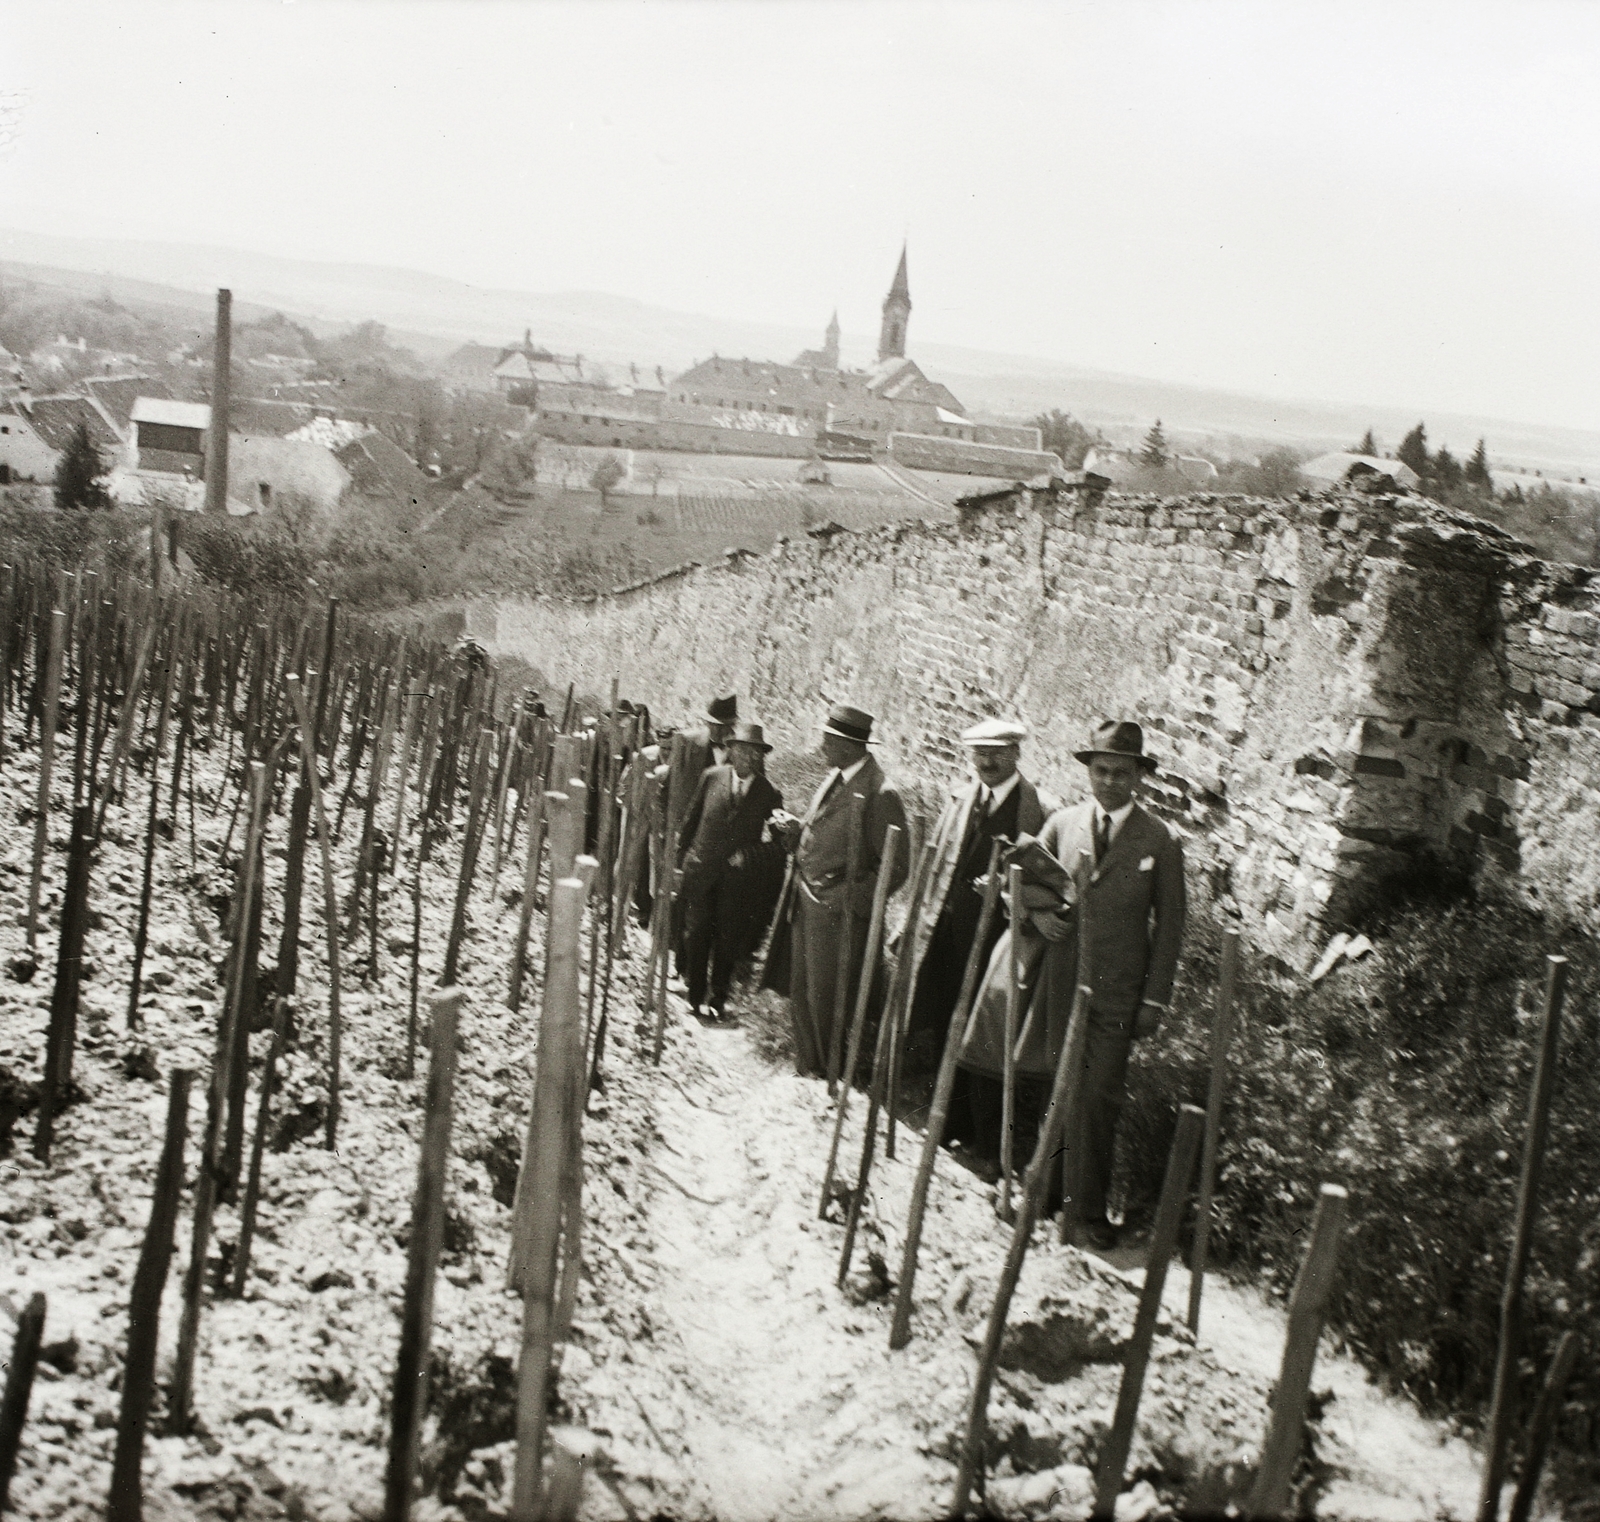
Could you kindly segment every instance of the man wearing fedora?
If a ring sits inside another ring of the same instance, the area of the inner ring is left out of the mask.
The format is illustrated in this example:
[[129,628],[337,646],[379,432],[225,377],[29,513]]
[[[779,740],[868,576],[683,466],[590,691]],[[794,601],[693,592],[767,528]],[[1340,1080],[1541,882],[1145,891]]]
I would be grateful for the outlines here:
[[[1038,788],[1019,771],[1020,751],[1028,732],[1020,722],[992,717],[972,726],[960,736],[971,766],[971,778],[953,790],[932,836],[934,854],[919,916],[909,948],[918,975],[909,1026],[907,1060],[909,1068],[925,1070],[938,1065],[981,916],[984,876],[995,839],[1014,841],[1021,835],[1037,836],[1060,802]],[[958,1071],[958,1093],[952,1098],[950,1130],[968,1143],[978,1139],[968,1091],[970,1077],[964,1069]],[[998,914],[980,953],[980,973],[1006,927]]]
[[772,849],[765,826],[773,811],[781,806],[782,796],[761,770],[762,759],[771,750],[759,723],[736,722],[727,745],[728,762],[703,771],[681,830],[678,864],[682,872],[680,899],[684,928],[682,969],[692,1010],[706,1009],[713,1019],[721,1019],[734,970],[764,926],[767,905],[763,906],[764,854]]
[[1028,928],[1051,942],[1034,997],[1043,1001],[1043,1019],[1027,1022],[1037,1038],[1018,1057],[1019,1072],[1054,1073],[1078,984],[1091,989],[1088,1034],[1078,1112],[1082,1122],[1066,1140],[1068,1205],[1089,1245],[1103,1251],[1116,1245],[1117,1231],[1105,1218],[1117,1124],[1124,1097],[1127,1064],[1133,1039],[1154,1034],[1170,1002],[1183,936],[1186,903],[1183,848],[1167,827],[1134,801],[1140,777],[1155,772],[1155,762],[1144,753],[1142,727],[1131,721],[1107,721],[1096,728],[1088,746],[1074,754],[1087,768],[1091,799],[1053,814],[1038,838],[1074,878],[1073,905],[1030,912]]
[[[822,731],[821,748],[830,768],[802,820],[786,814],[775,817],[774,828],[794,858],[789,911],[791,942],[787,981],[800,1075],[838,1077],[845,1029],[853,1009],[863,961],[876,879],[889,826],[899,826],[901,844],[891,870],[890,893],[898,889],[909,872],[905,811],[899,795],[869,752],[873,715],[842,703],[831,708]],[[846,967],[843,1000],[839,996],[840,964]]]
[[[684,820],[699,782],[706,768],[726,764],[726,745],[738,717],[737,695],[713,698],[707,705],[701,726],[682,731],[668,787],[667,808],[668,845],[676,836],[681,848]],[[669,940],[678,977],[686,983],[684,944],[684,917],[681,909],[674,914]],[[657,896],[667,895],[671,884],[659,879],[656,885]],[[670,759],[674,752],[669,748],[666,753]]]

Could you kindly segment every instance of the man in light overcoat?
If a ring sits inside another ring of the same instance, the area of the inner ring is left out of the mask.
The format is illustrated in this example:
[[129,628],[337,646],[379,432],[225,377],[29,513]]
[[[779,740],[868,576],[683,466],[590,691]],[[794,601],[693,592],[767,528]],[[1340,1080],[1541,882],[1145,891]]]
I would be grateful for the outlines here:
[[[790,1006],[795,1035],[797,1068],[801,1075],[837,1078],[844,1039],[862,971],[875,882],[890,825],[902,831],[889,885],[891,894],[901,886],[909,870],[905,811],[900,797],[868,750],[874,716],[847,704],[832,707],[822,733],[822,749],[830,768],[802,820],[786,814],[774,815],[774,828],[794,858],[787,909],[791,942],[788,972]],[[773,935],[785,933],[780,922]],[[841,1000],[840,964],[844,967]]]

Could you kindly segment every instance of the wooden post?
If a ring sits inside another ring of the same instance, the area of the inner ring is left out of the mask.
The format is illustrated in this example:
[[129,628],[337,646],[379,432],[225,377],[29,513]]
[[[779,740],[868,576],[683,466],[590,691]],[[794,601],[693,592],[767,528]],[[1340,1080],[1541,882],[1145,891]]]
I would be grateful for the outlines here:
[[1169,1262],[1175,1246],[1204,1125],[1204,1113],[1197,1106],[1183,1105],[1180,1110],[1156,1217],[1134,1329],[1124,1354],[1123,1371],[1112,1426],[1101,1452],[1093,1517],[1099,1522],[1111,1522],[1132,1443],[1140,1400]]
[[442,979],[452,985],[458,977],[460,951],[465,932],[467,904],[472,887],[486,823],[486,790],[489,784],[489,767],[493,757],[493,731],[482,730],[479,737],[478,752],[470,784],[468,813],[463,836],[461,862]]
[[852,1086],[859,1061],[860,1046],[870,999],[891,876],[897,862],[901,833],[899,826],[891,825],[887,830],[877,875],[848,1049],[848,1054],[836,1107],[836,1116],[821,1189],[818,1218],[825,1218],[832,1194],[835,1164]]
[[[221,1172],[221,1139],[228,1081],[236,1062],[236,1045],[243,1037],[240,1014],[243,1002],[238,987],[243,958],[235,958],[233,983],[223,1006],[210,1081],[203,1145],[195,1182],[191,1252],[183,1283],[183,1309],[168,1401],[168,1428],[175,1436],[188,1434],[191,1418],[192,1386],[208,1248]],[[240,919],[248,914],[250,900],[257,888],[255,873],[260,854],[258,843],[266,797],[266,767],[258,761],[249,763],[250,815],[238,894]]]
[[819,1055],[825,1059],[828,1093],[833,1098],[841,1067],[853,948],[853,930],[855,919],[852,902],[855,892],[865,822],[866,802],[864,793],[852,792],[847,804],[851,811],[847,844],[845,883],[838,899],[840,922],[839,960],[837,970],[828,1051]]
[[508,1007],[514,1011],[520,1010],[528,944],[536,896],[548,801],[555,798],[565,801],[565,794],[541,793],[536,790],[533,796],[528,827],[527,850],[517,932],[513,947],[507,1002]]
[[329,979],[329,1092],[324,1143],[329,1150],[335,1150],[340,1107],[342,1024],[340,1001],[340,944],[336,884],[331,855],[330,830],[314,747],[315,732],[308,720],[306,702],[297,677],[290,673],[285,683],[301,731],[301,743],[308,758],[306,773],[317,822],[324,891],[324,913]]
[[[161,780],[159,761],[167,731],[172,695],[172,669],[176,657],[174,648],[165,662],[165,679],[155,742],[150,758],[150,791],[143,852],[139,907],[134,939],[132,971],[126,1025],[131,1031],[141,1025],[138,1003],[142,988],[142,973],[147,944],[153,877],[153,862]],[[176,630],[172,643],[176,647]]]
[[52,992],[45,1064],[39,1099],[37,1126],[32,1151],[35,1157],[48,1162],[56,1112],[69,1098],[76,1043],[77,1018],[81,988],[83,952],[88,916],[87,900],[92,852],[92,804],[83,801],[74,807],[66,876],[60,913],[55,979]]
[[1524,1467],[1515,1492],[1508,1522],[1529,1522],[1554,1426],[1561,1411],[1564,1392],[1580,1350],[1580,1340],[1574,1331],[1567,1330],[1559,1342],[1529,1426]]
[[13,1478],[39,1353],[47,1307],[45,1294],[34,1292],[19,1317],[6,1376],[4,1395],[0,1402],[0,1512],[8,1508],[10,1483]]
[[524,1313],[518,1377],[517,1443],[511,1516],[517,1522],[536,1522],[541,1515],[543,1454],[556,1315],[557,1265],[564,1185],[569,1159],[570,1108],[574,1086],[567,1071],[579,1038],[581,1016],[579,964],[584,885],[570,876],[555,883],[551,889],[548,963],[533,1107],[514,1208],[511,1284],[523,1294]]
[[[859,1218],[873,1162],[878,1114],[893,1074],[892,1051],[902,1001],[908,1001],[910,947],[906,939],[919,913],[934,853],[931,845],[923,847],[919,854],[906,925],[875,1048],[871,1087],[856,1185],[850,1196],[836,1282],[841,1289],[849,1274]],[[892,1117],[894,1096],[890,1091],[890,1113]],[[920,833],[913,824],[913,838]]]
[[[922,882],[913,892],[913,903],[905,923],[897,966],[903,989],[897,1017],[890,1032],[886,1086],[887,1112],[885,1154],[890,1160],[896,1158],[896,1124],[904,1049],[915,1000],[920,963],[917,957],[920,911],[926,885]],[[933,856],[927,853],[933,842],[925,842],[926,824],[922,813],[916,812],[910,818],[912,858],[922,864],[920,870],[925,878],[933,871]]]
[[232,1267],[232,1295],[237,1298],[243,1296],[247,1280],[259,1193],[260,1182],[276,1067],[286,1041],[294,1002],[279,996],[276,1000],[272,1040],[261,1078],[257,1115],[245,1191],[241,1204],[238,1242]]
[[[51,613],[41,718],[39,772],[33,849],[26,929],[26,945],[31,952],[36,946],[38,914],[44,854],[48,841],[48,819],[66,635],[66,613],[58,608]],[[82,724],[88,696],[80,694],[78,723]]]
[[421,1419],[426,1396],[432,1325],[434,1284],[443,1235],[459,1016],[464,994],[456,988],[445,988],[430,997],[430,1062],[424,1129],[414,1198],[400,1344],[392,1401],[391,1435],[385,1489],[384,1522],[407,1522],[416,1475]]
[[1225,1095],[1228,1055],[1233,1033],[1233,1005],[1240,940],[1239,930],[1230,927],[1223,933],[1211,1039],[1210,1073],[1194,1235],[1191,1258],[1187,1321],[1191,1332],[1198,1332],[1207,1257],[1219,1143],[1221,1111]]
[[889,1347],[896,1351],[909,1341],[914,1287],[926,1201],[948,1111],[958,1059],[965,1039],[967,1025],[981,973],[982,947],[991,929],[999,896],[998,863],[1002,847],[998,838],[991,846],[983,903],[977,930],[968,956],[961,988],[949,1026],[912,1191]]
[[1020,865],[1014,863],[1007,869],[1010,909],[1010,932],[1007,937],[1007,976],[1004,1050],[1002,1060],[1002,1112],[1000,1166],[1001,1173],[998,1212],[1002,1220],[1009,1222],[1013,1217],[1011,1198],[1014,1152],[1016,1058],[1020,1021],[1020,1000],[1019,929],[1025,917],[1022,901],[1023,871]]
[[150,1216],[130,1294],[127,1348],[115,1452],[106,1514],[107,1522],[138,1522],[142,1514],[141,1468],[150,1407],[154,1391],[160,1308],[169,1269],[183,1179],[183,1161],[187,1132],[189,1090],[194,1075],[191,1070],[175,1069],[171,1072],[165,1139],[153,1187]]
[[1087,1037],[1090,989],[1078,987],[1056,1069],[1049,1106],[1024,1183],[1021,1202],[1001,1276],[991,1308],[975,1379],[950,1512],[952,1517],[963,1517],[982,1461],[988,1402],[1011,1302],[1048,1189],[1055,1149],[1067,1117],[1074,1115]]
[[1282,1515],[1288,1503],[1290,1482],[1301,1451],[1309,1387],[1327,1302],[1332,1286],[1348,1205],[1347,1191],[1338,1185],[1322,1185],[1309,1246],[1291,1298],[1285,1347],[1257,1477],[1245,1514],[1255,1522],[1273,1522]]
[[207,437],[207,451],[204,464],[205,478],[205,513],[225,520],[227,512],[228,464],[228,442],[231,372],[231,290],[219,287],[216,297],[216,306],[211,417]]
[[1477,1522],[1495,1522],[1499,1509],[1506,1449],[1512,1421],[1515,1371],[1520,1350],[1523,1283],[1531,1248],[1556,1064],[1568,969],[1567,958],[1552,955],[1546,958],[1548,970],[1540,1044],[1535,1068],[1513,1240],[1502,1298],[1500,1328]]

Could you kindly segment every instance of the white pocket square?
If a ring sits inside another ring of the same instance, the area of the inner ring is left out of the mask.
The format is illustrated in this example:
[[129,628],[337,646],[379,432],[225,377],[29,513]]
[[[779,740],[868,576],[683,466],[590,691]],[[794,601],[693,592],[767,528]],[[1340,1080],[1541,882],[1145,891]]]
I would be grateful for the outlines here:
[[1147,856],[1142,858],[1139,864],[1139,871],[1144,872],[1149,872],[1154,870],[1155,864],[1155,860],[1154,856]]

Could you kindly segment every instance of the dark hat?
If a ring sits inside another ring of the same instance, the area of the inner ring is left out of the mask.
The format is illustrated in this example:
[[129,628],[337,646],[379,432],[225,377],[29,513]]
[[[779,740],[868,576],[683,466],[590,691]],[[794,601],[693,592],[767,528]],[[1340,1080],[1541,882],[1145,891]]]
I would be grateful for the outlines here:
[[871,743],[871,730],[874,720],[874,716],[850,705],[837,704],[830,708],[823,731],[850,740],[865,744]]
[[1121,756],[1133,759],[1147,772],[1154,772],[1156,768],[1155,760],[1143,753],[1143,730],[1138,723],[1131,721],[1104,721],[1093,730],[1088,748],[1075,752],[1075,758],[1086,765],[1099,755]]
[[738,720],[738,706],[736,694],[714,699],[708,705],[703,717],[710,723],[721,725],[732,725]]
[[733,733],[728,743],[749,745],[763,752],[770,752],[774,747],[764,740],[763,725],[753,722],[738,722],[733,727]]

